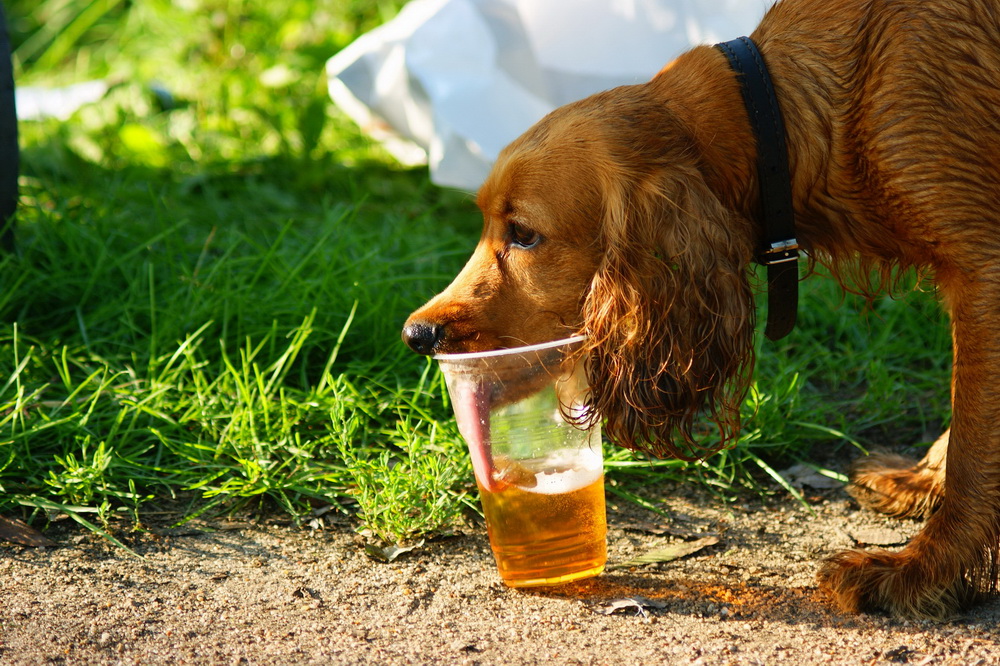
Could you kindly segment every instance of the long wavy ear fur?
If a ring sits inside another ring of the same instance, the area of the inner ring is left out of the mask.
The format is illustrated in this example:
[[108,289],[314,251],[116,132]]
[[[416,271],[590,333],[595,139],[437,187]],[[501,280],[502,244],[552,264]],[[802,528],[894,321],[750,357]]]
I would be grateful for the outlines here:
[[[589,370],[593,404],[605,419],[604,433],[616,444],[662,457],[697,459],[726,446],[737,437],[740,425],[739,408],[748,390],[753,363],[754,302],[747,267],[754,253],[749,222],[726,209],[713,194],[696,168],[675,165],[634,182],[620,174],[603,183],[605,207],[602,229],[605,255],[584,303],[585,328],[590,338]],[[718,438],[696,436],[696,429],[707,425],[697,414],[702,413],[718,426]]]

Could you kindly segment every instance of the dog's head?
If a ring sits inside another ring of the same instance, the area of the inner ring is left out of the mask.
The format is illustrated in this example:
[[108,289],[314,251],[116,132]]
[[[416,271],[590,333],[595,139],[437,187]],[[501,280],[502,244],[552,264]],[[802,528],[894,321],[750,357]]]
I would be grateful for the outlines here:
[[606,420],[604,431],[618,445],[682,457],[701,456],[706,448],[695,443],[696,415],[703,410],[719,427],[718,449],[738,432],[738,409],[747,389],[752,361],[754,306],[746,269],[754,251],[749,221],[725,208],[706,183],[693,138],[663,103],[654,99],[648,86],[630,86],[609,91],[554,111],[502,152],[476,200],[484,216],[483,234],[468,264],[444,291],[410,316],[402,334],[409,347],[422,354],[467,352],[534,344],[581,333],[588,335],[589,372],[594,404]]

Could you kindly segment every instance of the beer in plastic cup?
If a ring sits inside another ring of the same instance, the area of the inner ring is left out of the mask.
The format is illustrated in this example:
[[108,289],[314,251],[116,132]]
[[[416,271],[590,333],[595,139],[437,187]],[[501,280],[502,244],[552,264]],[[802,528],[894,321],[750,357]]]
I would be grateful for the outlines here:
[[486,352],[435,356],[444,374],[460,430],[469,447],[491,544],[501,577],[508,586],[521,587],[558,584],[596,575],[603,571],[606,559],[606,523],[603,478],[603,462],[599,422],[587,404],[588,386],[580,351],[583,336],[538,345]]

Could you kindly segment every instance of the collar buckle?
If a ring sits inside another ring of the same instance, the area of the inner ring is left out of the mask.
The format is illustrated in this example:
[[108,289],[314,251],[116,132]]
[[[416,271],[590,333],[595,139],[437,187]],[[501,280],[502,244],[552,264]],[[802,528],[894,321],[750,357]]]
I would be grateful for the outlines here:
[[769,266],[789,262],[793,262],[797,260],[799,256],[799,246],[795,237],[783,240],[777,241],[771,243],[769,248],[762,251],[758,257],[758,263]]

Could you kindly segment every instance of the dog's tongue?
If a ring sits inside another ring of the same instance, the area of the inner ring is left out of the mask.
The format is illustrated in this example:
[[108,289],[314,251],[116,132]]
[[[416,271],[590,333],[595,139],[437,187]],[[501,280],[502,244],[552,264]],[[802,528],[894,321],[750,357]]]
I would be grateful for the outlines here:
[[454,407],[461,432],[469,447],[475,474],[480,484],[488,491],[495,492],[501,488],[495,477],[495,468],[491,451],[490,434],[490,387],[476,383],[462,383],[456,397]]

